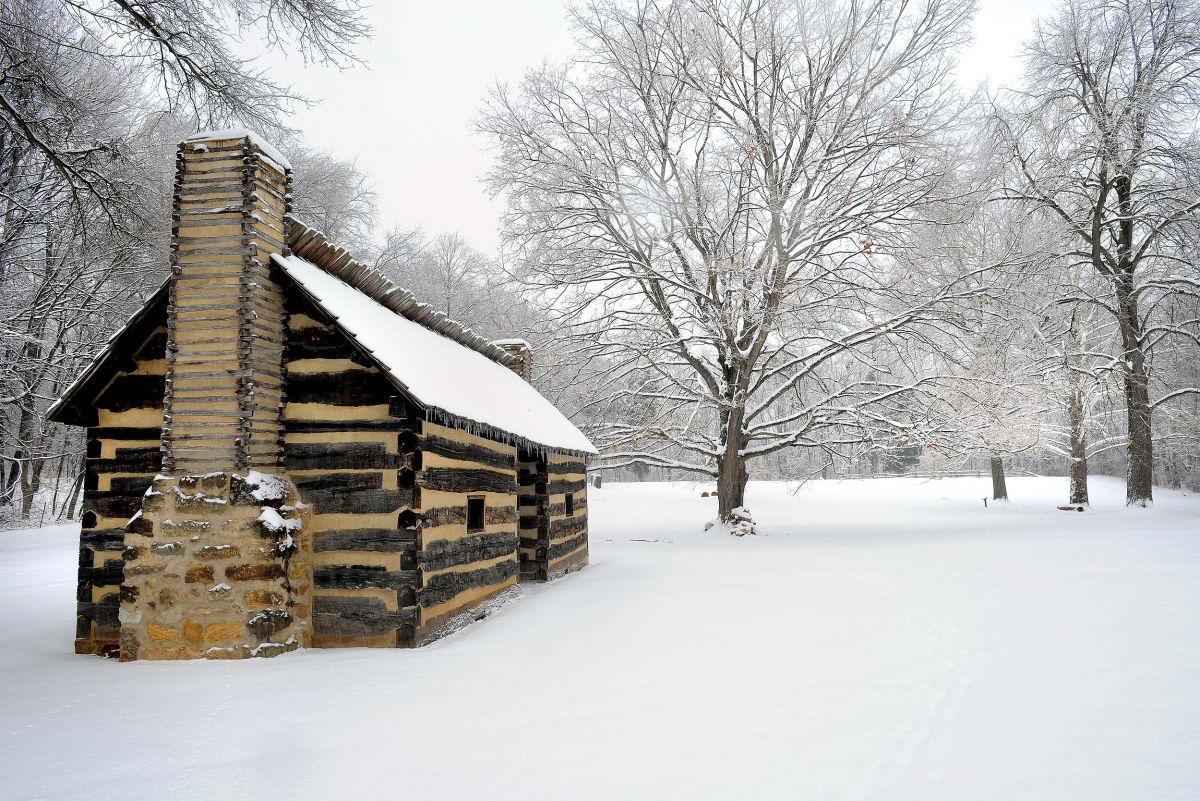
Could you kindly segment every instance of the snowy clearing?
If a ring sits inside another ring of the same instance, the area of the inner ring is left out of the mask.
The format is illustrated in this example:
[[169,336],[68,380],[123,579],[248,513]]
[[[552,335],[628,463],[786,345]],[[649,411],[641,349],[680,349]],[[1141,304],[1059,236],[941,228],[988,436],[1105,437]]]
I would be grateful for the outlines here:
[[1094,508],[1082,514],[1053,509],[1066,493],[1066,479],[1011,479],[1012,503],[982,507],[988,479],[812,482],[793,497],[787,484],[751,482],[746,501],[765,535],[735,540],[700,528],[716,509],[695,484],[612,484],[590,492],[592,566],[557,583],[523,588],[524,597],[480,625],[422,650],[305,651],[266,661],[125,664],[72,654],[77,530],[73,527],[0,533],[0,670],[0,797],[8,799],[422,798],[457,799],[1008,799],[1165,801],[1200,797],[1200,498],[1158,489],[1153,510],[1125,510],[1121,481],[1093,479]]

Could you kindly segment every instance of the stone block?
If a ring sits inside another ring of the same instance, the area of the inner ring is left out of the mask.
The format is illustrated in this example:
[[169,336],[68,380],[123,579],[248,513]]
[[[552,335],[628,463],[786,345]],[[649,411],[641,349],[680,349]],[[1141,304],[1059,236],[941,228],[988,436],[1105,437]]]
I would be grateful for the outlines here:
[[253,649],[253,655],[260,657],[273,657],[285,653],[296,650],[300,647],[300,643],[294,640],[289,640],[282,643],[265,643]]
[[251,616],[247,622],[247,627],[254,635],[260,643],[269,640],[274,634],[287,628],[293,620],[292,616],[287,610],[269,609],[258,612]]
[[229,490],[230,478],[229,474],[222,472],[215,472],[200,476],[198,480],[199,490],[208,496],[224,499],[229,499]]
[[214,647],[207,649],[204,653],[204,657],[210,659],[243,659],[251,656],[250,649],[245,646],[238,646],[234,647]]
[[275,580],[282,579],[285,574],[282,565],[275,563],[265,563],[263,564],[247,564],[233,565],[226,568],[225,573],[227,578],[240,581],[265,580]]
[[207,521],[193,520],[176,521],[172,520],[165,520],[160,523],[161,533],[165,536],[191,536],[198,535],[207,531],[210,525]]
[[178,591],[172,588],[162,588],[158,594],[158,605],[164,609],[170,609],[179,603],[179,595]]
[[204,625],[203,638],[206,643],[214,643],[229,640],[237,639],[241,634],[242,627],[238,621],[224,621],[210,624]]
[[241,552],[237,545],[227,544],[219,544],[203,546],[194,552],[194,556],[199,559],[206,560],[213,560],[233,558],[241,556]]
[[243,599],[247,605],[254,607],[272,607],[277,606],[283,603],[284,599],[283,595],[277,592],[266,590],[252,590],[244,593]]
[[203,637],[203,627],[201,624],[191,620],[184,620],[183,625],[183,634],[185,639],[193,643],[200,643]]
[[[125,527],[126,533],[140,534],[146,536],[153,536],[153,521],[143,513],[132,518]],[[145,508],[143,500],[143,509]]]
[[185,577],[185,582],[190,583],[210,583],[214,581],[214,570],[212,565],[198,564],[188,566]]
[[165,626],[153,623],[148,623],[146,627],[148,636],[153,640],[157,642],[175,642],[180,640],[182,636],[182,632],[179,628],[170,626]]

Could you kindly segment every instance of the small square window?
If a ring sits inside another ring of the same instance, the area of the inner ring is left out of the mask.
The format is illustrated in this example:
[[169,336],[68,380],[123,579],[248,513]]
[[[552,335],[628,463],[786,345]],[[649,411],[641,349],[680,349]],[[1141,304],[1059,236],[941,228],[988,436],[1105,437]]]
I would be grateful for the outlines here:
[[574,514],[574,501],[573,494],[565,494],[565,515],[571,518]]
[[480,531],[484,530],[485,524],[485,498],[481,496],[467,498],[467,528],[468,532]]

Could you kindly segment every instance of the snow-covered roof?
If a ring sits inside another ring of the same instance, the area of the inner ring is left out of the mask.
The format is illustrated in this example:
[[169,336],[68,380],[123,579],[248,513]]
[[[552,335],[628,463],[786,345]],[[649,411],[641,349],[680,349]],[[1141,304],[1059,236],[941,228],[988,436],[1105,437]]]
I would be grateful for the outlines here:
[[274,261],[297,285],[378,363],[381,368],[416,401],[436,416],[441,415],[467,426],[501,432],[550,449],[596,454],[594,446],[572,423],[539,392],[510,369],[482,353],[385,307],[367,294],[304,259],[295,255],[273,257]]
[[282,172],[291,170],[290,162],[276,147],[258,133],[248,129],[225,129],[200,132],[183,140],[189,143],[243,139],[247,139],[270,161]]
[[513,365],[517,359],[497,344],[489,341],[426,303],[421,303],[408,291],[398,286],[377,270],[355,261],[351,253],[326,239],[323,233],[289,215],[285,217],[287,244],[292,253],[341,279],[391,311],[470,348],[503,365]]

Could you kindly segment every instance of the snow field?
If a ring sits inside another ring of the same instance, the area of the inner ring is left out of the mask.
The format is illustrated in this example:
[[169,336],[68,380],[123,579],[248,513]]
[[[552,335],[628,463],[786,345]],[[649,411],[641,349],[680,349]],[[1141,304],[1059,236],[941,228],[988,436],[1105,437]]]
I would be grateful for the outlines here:
[[0,799],[420,798],[465,799],[1006,799],[1167,801],[1200,797],[1200,498],[1159,489],[1155,509],[1125,510],[1120,481],[1093,479],[1093,508],[1081,514],[1053,509],[1066,493],[1065,479],[1009,479],[1013,502],[983,508],[987,479],[812,482],[793,494],[794,485],[752,482],[746,499],[763,535],[736,539],[701,528],[717,507],[696,484],[612,484],[590,492],[592,566],[557,583],[522,587],[523,597],[482,623],[422,650],[304,651],[264,661],[124,664],[71,654],[77,531],[72,527],[0,533],[0,776]]

